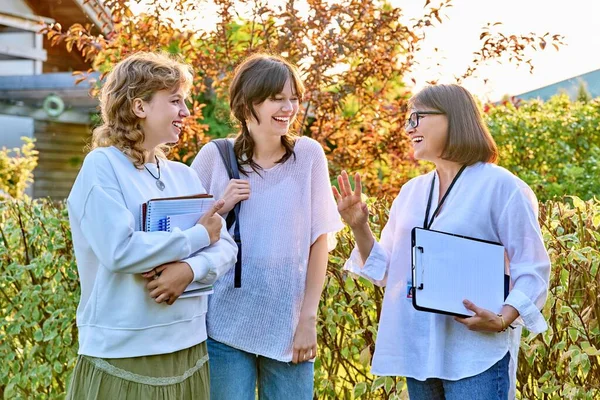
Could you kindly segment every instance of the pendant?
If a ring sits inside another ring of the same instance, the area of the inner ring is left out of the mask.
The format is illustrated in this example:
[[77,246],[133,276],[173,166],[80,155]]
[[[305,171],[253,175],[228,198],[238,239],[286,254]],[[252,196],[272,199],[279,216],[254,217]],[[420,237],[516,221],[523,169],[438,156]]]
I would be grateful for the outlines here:
[[159,190],[163,191],[165,188],[165,184],[159,179],[158,179],[154,182],[156,182],[156,186],[157,186]]

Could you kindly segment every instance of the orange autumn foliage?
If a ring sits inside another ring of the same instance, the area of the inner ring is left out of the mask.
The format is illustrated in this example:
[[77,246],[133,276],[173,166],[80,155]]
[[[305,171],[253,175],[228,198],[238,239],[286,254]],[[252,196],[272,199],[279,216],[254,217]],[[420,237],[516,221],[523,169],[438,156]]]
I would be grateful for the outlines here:
[[[218,11],[218,21],[208,30],[198,30],[196,21],[201,13],[196,2],[185,0],[165,0],[156,3],[147,14],[134,15],[122,0],[109,0],[104,3],[112,12],[114,30],[106,37],[93,35],[91,27],[77,24],[65,30],[58,24],[47,26],[45,31],[52,44],[64,43],[69,50],[78,49],[93,65],[93,70],[105,73],[119,60],[136,51],[166,51],[180,55],[183,60],[191,64],[197,73],[191,97],[191,116],[172,156],[189,163],[200,147],[210,139],[211,132],[203,120],[202,109],[207,96],[228,104],[227,89],[233,69],[245,57],[255,52],[268,52],[282,55],[299,66],[307,89],[295,128],[298,133],[311,136],[322,144],[329,160],[332,176],[344,169],[361,173],[370,195],[396,195],[402,184],[424,168],[412,158],[409,143],[403,129],[410,90],[403,83],[416,66],[415,58],[427,30],[433,29],[441,23],[444,10],[451,6],[451,0],[443,0],[434,7],[427,0],[421,17],[405,23],[402,9],[380,1],[345,0],[334,2],[307,0],[309,10],[307,15],[301,14],[293,0],[288,0],[279,7],[264,1],[244,2],[228,0],[216,0],[212,2]],[[460,79],[473,75],[481,63],[508,55],[517,63],[531,64],[526,52],[541,43],[561,44],[561,36],[542,35],[506,36],[492,32],[493,26],[489,25],[483,28],[481,49],[475,53],[473,63]],[[237,15],[251,8],[248,18],[240,19]],[[87,73],[79,72],[83,81]]]

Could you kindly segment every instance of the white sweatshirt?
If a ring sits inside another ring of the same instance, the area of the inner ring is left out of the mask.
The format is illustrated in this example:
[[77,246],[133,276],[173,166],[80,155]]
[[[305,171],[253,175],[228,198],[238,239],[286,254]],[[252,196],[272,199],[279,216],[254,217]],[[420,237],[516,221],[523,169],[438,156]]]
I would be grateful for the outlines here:
[[[129,158],[115,147],[96,148],[87,155],[69,196],[67,202],[73,242],[81,286],[81,297],[77,312],[77,323],[79,331],[79,354],[104,358],[121,358],[170,353],[196,345],[206,339],[205,315],[207,310],[207,296],[179,299],[172,305],[156,303],[145,286],[147,282],[140,274],[162,264],[185,259],[194,271],[194,282],[212,283],[234,265],[237,248],[223,225],[220,240],[211,246],[206,229],[201,224],[184,231],[177,229],[172,232],[142,232],[139,223],[140,205],[152,198],[206,193],[193,170],[181,163],[160,160],[160,174],[166,188],[161,192],[156,185],[156,181],[146,169],[138,170]],[[154,162],[145,165],[157,177],[158,171]]]
[[[404,376],[422,380],[432,377],[454,380],[476,375],[486,370],[498,361],[509,351],[511,355],[510,369],[511,387],[510,399],[514,397],[517,358],[522,326],[499,333],[484,333],[471,331],[449,316],[415,310],[407,296],[407,283],[411,275],[411,231],[413,227],[422,227],[434,171],[413,179],[403,186],[390,211],[389,219],[382,233],[380,243],[376,241],[364,266],[356,248],[344,268],[362,276],[381,286],[386,286],[372,366],[372,373],[378,375]],[[508,256],[512,288],[505,302],[518,310],[520,314],[519,322],[532,332],[537,333],[544,331],[547,325],[540,311],[546,301],[549,280],[550,264],[537,219],[537,201],[531,189],[522,181],[503,168],[487,163],[478,163],[466,168],[449,194],[431,229],[502,243]],[[439,184],[435,184],[432,200],[432,213],[438,203],[439,195]]]

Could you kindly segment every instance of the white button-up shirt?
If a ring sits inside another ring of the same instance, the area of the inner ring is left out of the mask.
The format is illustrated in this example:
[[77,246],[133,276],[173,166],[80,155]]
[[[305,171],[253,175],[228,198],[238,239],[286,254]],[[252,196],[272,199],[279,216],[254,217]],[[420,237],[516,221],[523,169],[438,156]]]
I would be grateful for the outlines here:
[[[433,377],[450,380],[456,380],[476,375],[486,370],[498,361],[509,351],[511,355],[510,370],[511,385],[510,398],[514,397],[517,358],[522,325],[534,333],[544,332],[547,325],[540,311],[547,297],[550,263],[537,220],[537,201],[531,189],[522,181],[503,168],[487,163],[478,163],[466,168],[449,194],[430,229],[453,233],[503,243],[508,260],[511,279],[511,290],[505,302],[519,311],[521,317],[514,323],[519,327],[499,333],[486,333],[471,331],[450,316],[415,310],[407,293],[411,278],[411,230],[415,227],[422,227],[434,171],[413,179],[403,186],[390,211],[388,222],[382,232],[380,242],[376,242],[364,266],[356,248],[343,268],[386,287],[372,367],[372,374],[387,376],[404,376],[422,380]],[[439,201],[439,184],[433,190],[432,213]]]

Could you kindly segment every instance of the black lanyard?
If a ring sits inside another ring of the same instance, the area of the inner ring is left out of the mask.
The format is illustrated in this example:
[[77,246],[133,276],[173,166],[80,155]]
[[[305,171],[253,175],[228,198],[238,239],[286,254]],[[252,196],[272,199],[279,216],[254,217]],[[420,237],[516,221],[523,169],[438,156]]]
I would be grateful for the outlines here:
[[435,182],[435,174],[434,174],[430,188],[429,195],[425,217],[423,225],[423,228],[429,230],[432,224],[434,219],[438,213],[445,200],[458,179],[466,167],[466,165],[463,165],[456,175],[452,181],[445,194],[439,203],[432,216],[430,221],[429,218],[430,210],[431,206],[432,198]]

